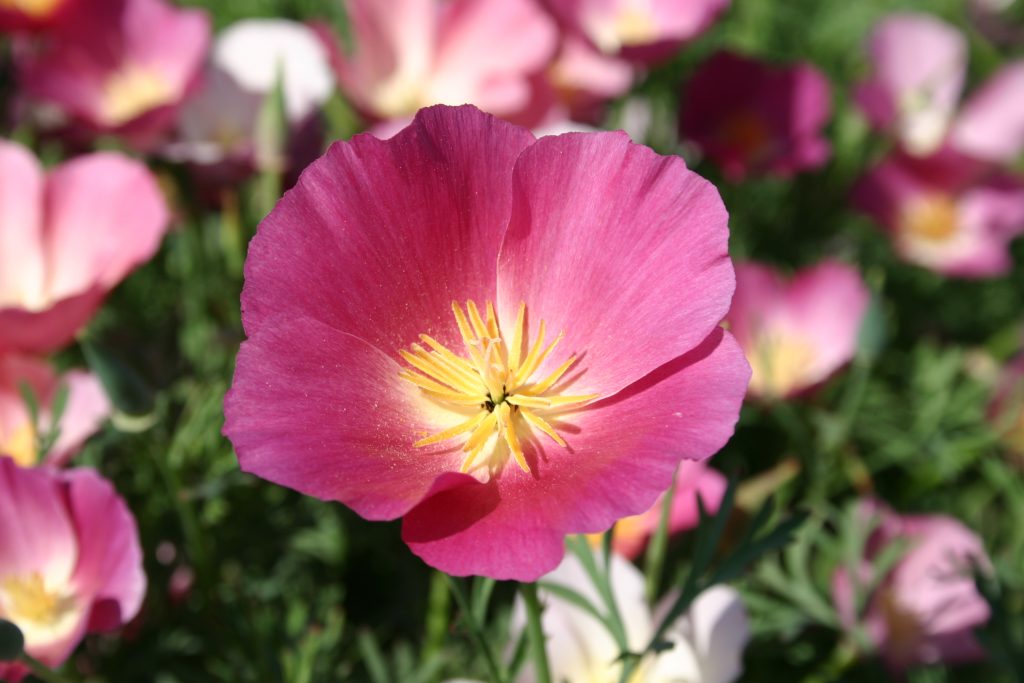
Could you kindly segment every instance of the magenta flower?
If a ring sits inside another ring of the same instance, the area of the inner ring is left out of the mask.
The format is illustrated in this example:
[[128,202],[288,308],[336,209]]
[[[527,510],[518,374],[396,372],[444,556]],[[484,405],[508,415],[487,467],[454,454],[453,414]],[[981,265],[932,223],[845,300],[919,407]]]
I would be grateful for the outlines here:
[[717,192],[676,158],[660,157],[619,133],[572,134],[535,140],[529,132],[467,107],[423,109],[409,127],[387,142],[367,135],[334,146],[314,163],[262,224],[250,248],[242,304],[246,334],[226,404],[226,427],[244,470],[318,498],[341,501],[369,520],[404,518],[403,538],[417,555],[445,572],[532,580],[559,564],[565,534],[603,531],[621,517],[644,512],[668,486],[680,459],[706,459],[730,437],[750,372],[732,338],[718,327],[734,288],[725,211]]
[[729,0],[545,0],[547,5],[569,31],[585,38],[603,53],[647,62],[659,60],[672,54],[682,43],[699,35],[729,6]]
[[52,405],[62,385],[67,391],[67,402],[59,424],[60,434],[44,463],[48,465],[61,466],[69,460],[88,437],[95,433],[111,412],[111,406],[99,382],[93,375],[80,371],[71,371],[59,377],[47,363],[28,357],[9,355],[0,357],[0,453],[11,456],[18,465],[28,467],[40,464],[37,440],[39,436],[19,387],[24,383],[31,388],[40,408],[39,427],[44,434],[53,428]]
[[498,116],[511,117],[527,107],[531,95],[529,77],[545,68],[556,47],[557,31],[554,23],[533,0],[400,0],[392,3],[373,0],[345,0],[355,47],[349,55],[332,36],[327,36],[340,88],[363,113],[376,121],[411,117],[419,108],[433,104],[474,104]]
[[[972,632],[988,620],[990,611],[987,603],[977,591],[973,577],[975,569],[989,569],[990,563],[978,536],[956,519],[940,515],[898,516],[879,502],[869,501],[862,504],[865,521],[872,519],[878,524],[868,543],[860,586],[870,585],[875,578],[882,580],[867,598],[867,608],[860,621],[867,635],[892,669],[900,670],[916,664],[959,663],[984,658],[984,652]],[[853,587],[847,570],[839,570],[834,579],[834,595],[841,618],[849,628],[856,622]],[[886,576],[874,577],[870,562],[893,541],[907,544],[904,556]]]
[[[25,636],[25,651],[48,666],[55,667],[64,662],[87,632],[111,631],[130,621],[138,613],[145,593],[146,583],[136,523],[129,509],[108,482],[91,469],[60,471],[45,468],[21,469],[10,458],[0,457],[0,617],[17,625]],[[0,679],[18,680],[20,665],[0,663]]]
[[91,154],[68,161],[45,173],[36,158],[24,147],[0,140],[0,351],[49,351],[66,344],[91,317],[109,290],[156,251],[168,223],[168,209],[154,177],[143,164],[112,153]]
[[63,19],[71,6],[81,0],[7,0],[0,4],[0,31],[34,31],[45,30]]
[[831,114],[829,84],[822,73],[806,62],[787,67],[777,67],[746,57],[721,51],[705,63],[688,83],[683,98],[680,125],[682,135],[690,139],[734,181],[751,174],[772,174],[786,176],[798,171],[820,167],[830,156],[830,145],[821,133]]
[[1006,273],[1012,266],[1007,244],[1024,232],[1024,184],[1017,178],[992,172],[947,148],[929,157],[915,158],[899,153],[892,154],[864,176],[854,189],[853,202],[889,232],[896,250],[903,259],[946,275],[968,277],[990,277]]
[[140,148],[150,147],[173,125],[177,108],[199,76],[209,44],[210,24],[208,16],[200,10],[179,9],[161,0],[106,0],[102,2],[80,3],[80,9],[54,29],[51,39],[41,50],[23,50],[19,62],[19,82],[30,98],[55,105],[76,123],[96,132],[114,132]]
[[851,360],[855,355],[859,330],[870,299],[870,294],[858,272],[849,266],[836,261],[826,261],[799,272],[789,282],[768,266],[754,263],[737,265],[737,288],[727,320],[753,369],[750,390],[751,395],[769,398],[786,398],[818,385]]
[[[698,496],[709,514],[717,513],[727,486],[727,480],[722,474],[700,462],[685,461],[680,464],[676,478],[674,494],[669,512],[668,527],[669,534],[673,535],[695,528],[699,522]],[[614,527],[612,545],[615,552],[629,559],[636,559],[644,550],[649,539],[659,527],[664,495],[644,513],[620,519]],[[591,537],[592,542],[599,543],[602,535],[596,534]]]

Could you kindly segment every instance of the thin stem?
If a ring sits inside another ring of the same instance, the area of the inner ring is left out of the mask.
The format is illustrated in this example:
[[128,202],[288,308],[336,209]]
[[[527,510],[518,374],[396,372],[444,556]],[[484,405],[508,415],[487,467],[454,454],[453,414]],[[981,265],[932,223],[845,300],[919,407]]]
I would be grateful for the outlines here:
[[537,594],[536,584],[521,584],[520,589],[526,605],[527,619],[527,631],[534,664],[536,679],[539,683],[551,683],[551,677],[541,620],[542,609]]
[[428,606],[425,623],[425,636],[421,656],[422,661],[429,661],[431,657],[439,653],[442,649],[449,620],[450,594],[445,583],[444,575],[440,572],[434,572],[431,577],[428,598]]
[[654,604],[657,598],[660,586],[660,580],[663,570],[668,542],[668,530],[672,507],[675,495],[677,472],[673,477],[672,483],[664,496],[660,512],[659,523],[655,533],[650,540],[645,557],[646,595],[649,604]]
[[607,575],[599,569],[593,553],[585,538],[581,536],[569,536],[566,541],[569,549],[577,556],[605,604],[608,621],[612,629],[611,633],[622,653],[628,653],[628,642],[623,621],[613,594]]
[[505,683],[505,675],[503,669],[499,666],[498,661],[490,647],[485,634],[473,614],[470,603],[460,583],[451,577],[445,574],[449,587],[462,613],[462,617],[480,653],[484,657],[491,679],[495,683]]

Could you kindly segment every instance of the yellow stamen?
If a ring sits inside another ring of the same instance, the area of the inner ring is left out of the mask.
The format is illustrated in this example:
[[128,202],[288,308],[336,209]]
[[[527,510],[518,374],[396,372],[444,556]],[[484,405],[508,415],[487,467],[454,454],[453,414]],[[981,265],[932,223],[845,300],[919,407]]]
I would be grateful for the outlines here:
[[510,373],[514,375],[518,371],[523,337],[525,313],[525,303],[521,303],[519,308],[511,345],[508,350],[508,366]]
[[502,403],[498,408],[502,427],[501,432],[515,459],[523,471],[529,473],[530,469],[527,463],[517,436],[515,432],[515,424],[512,418],[511,411],[507,403]]
[[520,412],[526,420],[535,426],[547,435],[562,447],[566,447],[566,443],[548,422],[527,408],[521,408]]
[[487,417],[488,413],[481,411],[468,420],[456,426],[415,442],[413,447],[421,447],[447,440],[458,435],[472,430]]
[[485,339],[491,336],[488,332],[486,324],[482,318],[474,302],[470,300],[467,303],[467,309],[469,313],[471,323],[478,339]]
[[409,350],[400,350],[400,356],[412,367],[401,372],[398,376],[415,385],[430,399],[460,407],[460,412],[466,413],[465,408],[477,408],[459,422],[414,442],[415,447],[428,446],[465,436],[461,450],[466,454],[460,468],[463,473],[489,462],[499,450],[495,449],[491,457],[479,463],[479,457],[489,445],[504,441],[511,456],[524,472],[530,471],[518,429],[536,429],[564,448],[568,445],[542,413],[585,404],[599,397],[595,394],[567,395],[547,394],[577,360],[577,356],[572,356],[541,381],[531,381],[533,375],[547,359],[564,336],[560,334],[545,346],[546,323],[539,319],[536,338],[520,363],[525,339],[526,306],[520,303],[510,345],[505,343],[492,303],[480,308],[471,299],[463,305],[452,301],[452,311],[465,347],[465,356],[458,356],[432,336],[424,334],[418,336],[428,349],[412,343]]
[[559,380],[564,374],[576,361],[576,356],[572,356],[546,378],[542,381],[528,388],[528,393],[532,394],[536,393],[539,394],[545,392]]

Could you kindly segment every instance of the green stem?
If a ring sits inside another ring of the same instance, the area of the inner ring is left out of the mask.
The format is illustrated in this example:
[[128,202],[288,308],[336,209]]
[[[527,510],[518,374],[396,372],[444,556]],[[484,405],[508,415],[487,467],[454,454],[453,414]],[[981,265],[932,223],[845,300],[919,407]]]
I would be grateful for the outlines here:
[[505,675],[488,643],[486,636],[473,614],[470,603],[461,585],[458,581],[445,574],[445,578],[462,614],[463,619],[480,653],[483,657],[493,683],[505,683]]
[[441,651],[445,638],[449,619],[450,595],[442,572],[434,572],[431,577],[428,598],[428,606],[425,627],[425,637],[420,660],[426,662]]
[[566,542],[569,549],[576,555],[601,597],[607,611],[608,622],[612,628],[612,635],[623,654],[628,653],[628,640],[623,622],[607,575],[599,569],[593,553],[585,538],[581,536],[569,536]]
[[858,649],[846,640],[840,640],[828,659],[823,662],[816,670],[803,679],[801,683],[828,683],[841,679],[843,674],[858,660]]
[[668,543],[668,530],[672,506],[675,494],[676,482],[676,474],[674,474],[671,486],[666,493],[662,502],[658,526],[648,545],[645,557],[646,595],[649,604],[654,604],[657,598],[660,586],[660,580],[663,570]]
[[21,661],[31,672],[32,676],[46,683],[72,683],[71,679],[65,677],[57,672],[50,669],[38,661],[27,654],[22,653]]
[[539,683],[551,683],[551,677],[541,620],[542,608],[538,598],[536,584],[521,584],[520,589],[526,605],[527,617],[527,631],[534,664],[536,679]]

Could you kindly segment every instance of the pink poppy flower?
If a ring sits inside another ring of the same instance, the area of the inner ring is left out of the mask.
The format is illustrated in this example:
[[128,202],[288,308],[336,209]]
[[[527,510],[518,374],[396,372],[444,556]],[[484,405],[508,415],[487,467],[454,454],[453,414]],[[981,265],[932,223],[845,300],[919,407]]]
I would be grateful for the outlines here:
[[854,189],[853,202],[888,231],[898,253],[903,259],[946,275],[968,277],[990,277],[1006,273],[1012,266],[1007,244],[1024,231],[1024,184],[1019,179],[990,172],[980,165],[946,148],[929,157],[915,158],[899,153],[892,154],[865,175]]
[[950,144],[958,150],[975,158],[995,163],[1008,164],[1017,160],[1024,151],[1024,60],[1018,60],[1002,67],[970,97],[954,123],[950,136]]
[[1005,446],[1013,453],[1024,456],[1024,353],[1015,358],[1003,369],[988,411],[990,421],[999,433]]
[[[699,509],[697,499],[700,498],[709,515],[717,512],[727,487],[727,480],[722,474],[700,462],[681,462],[676,477],[675,491],[669,514],[668,529],[670,536],[695,528],[699,522]],[[661,496],[652,507],[642,514],[620,519],[614,527],[612,546],[615,552],[629,559],[637,559],[644,550],[650,537],[655,533],[659,526],[664,496]],[[594,542],[599,542],[601,535],[592,536]]]
[[[864,520],[874,519],[879,525],[870,538],[866,551],[862,585],[870,584],[873,574],[870,563],[883,548],[896,541],[907,544],[905,555],[867,598],[867,608],[860,620],[865,632],[891,668],[900,670],[915,664],[960,663],[984,658],[984,652],[973,634],[991,616],[988,604],[977,591],[973,578],[974,568],[987,569],[990,563],[979,537],[955,518],[940,515],[900,516],[876,501],[863,503]],[[847,571],[840,569],[833,578],[834,597],[841,617],[849,628],[856,622],[853,588]]]
[[890,15],[874,28],[868,41],[868,51],[873,74],[855,90],[855,99],[871,123],[878,128],[891,131],[903,144],[907,151],[919,155],[928,155],[939,148],[955,115],[965,78],[967,62],[967,47],[965,39],[958,30],[933,16],[925,14],[906,13]]
[[786,67],[773,66],[750,58],[720,51],[700,68],[687,85],[683,98],[680,125],[682,135],[690,139],[734,181],[751,174],[773,174],[787,176],[798,171],[820,167],[829,159],[830,145],[821,133],[831,114],[829,84],[822,73],[806,62]]
[[80,0],[5,0],[0,6],[0,31],[22,31],[27,30],[34,31],[45,30],[63,19],[71,6]]
[[50,351],[67,343],[90,318],[109,291],[133,269],[153,256],[168,224],[168,209],[154,177],[143,164],[110,152],[82,156],[44,172],[37,159],[22,146],[0,140],[0,351]]
[[19,83],[31,99],[55,105],[74,121],[92,131],[116,133],[137,147],[148,148],[174,123],[177,108],[198,78],[209,45],[210,23],[205,11],[180,9],[161,0],[105,0],[101,2],[81,3],[81,9],[55,29],[49,42],[41,49],[23,49],[19,59]]
[[[47,468],[18,468],[10,458],[0,457],[0,617],[17,625],[25,636],[25,651],[49,667],[55,667],[65,661],[86,633],[115,630],[138,614],[145,592],[146,582],[136,524],[131,512],[109,483],[91,469],[60,471]],[[16,679],[20,666],[0,664],[0,676]]]
[[547,5],[569,31],[584,37],[604,54],[617,55],[646,62],[657,61],[672,54],[682,43],[699,35],[729,6],[729,0],[546,0]]
[[59,377],[47,363],[28,357],[7,355],[0,357],[0,453],[11,456],[18,465],[28,467],[40,464],[37,443],[38,434],[19,388],[24,382],[31,388],[40,408],[40,430],[46,433],[53,429],[52,403],[63,385],[67,391],[67,402],[59,425],[60,433],[44,464],[60,467],[68,461],[89,436],[95,433],[111,412],[111,407],[100,383],[93,375],[80,371],[71,371]]
[[553,22],[533,0],[400,0],[388,3],[371,0],[345,0],[355,47],[348,55],[325,30],[340,88],[365,115],[376,120],[405,119],[426,105],[472,103],[498,116],[511,117],[527,107],[531,95],[529,77],[545,67],[556,49],[557,30]]
[[731,331],[743,349],[754,371],[750,385],[750,395],[767,398],[787,398],[820,384],[854,357],[860,326],[869,304],[870,294],[858,272],[843,263],[828,260],[801,271],[788,281],[768,266],[747,262],[737,266],[737,288],[727,320]]
[[226,404],[226,430],[244,470],[316,497],[340,501],[370,520],[403,518],[404,541],[426,562],[451,574],[532,580],[559,564],[565,534],[605,531],[616,519],[646,511],[668,486],[680,460],[708,458],[730,438],[750,372],[740,350],[719,325],[733,291],[726,213],[716,190],[674,157],[661,157],[620,133],[569,134],[537,140],[528,132],[467,106],[421,110],[411,126],[386,142],[365,134],[332,146],[266,218],[250,248],[242,306],[246,334]]
[[[750,637],[749,619],[740,596],[731,586],[715,585],[700,593],[683,616],[669,627],[664,637],[674,645],[655,656],[644,659],[630,679],[631,683],[732,683],[742,675],[744,650]],[[618,648],[608,629],[586,610],[542,589],[541,595],[545,605],[541,621],[553,681],[589,682],[620,681],[622,663],[617,660]],[[634,565],[613,552],[610,558],[610,581],[630,649],[641,652],[654,634],[658,613],[667,610],[674,595],[652,612],[646,601],[644,577]],[[543,577],[543,581],[571,588],[597,606],[603,603],[577,556],[569,554],[555,570]],[[521,633],[526,623],[525,604],[517,599],[512,616],[512,631]],[[532,683],[538,679],[528,663],[518,683]]]

